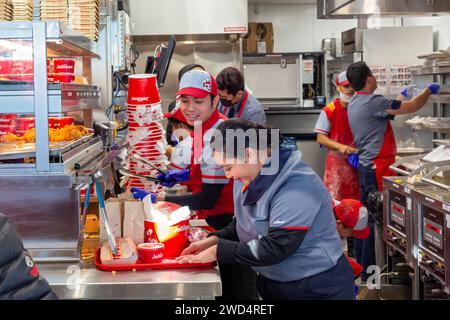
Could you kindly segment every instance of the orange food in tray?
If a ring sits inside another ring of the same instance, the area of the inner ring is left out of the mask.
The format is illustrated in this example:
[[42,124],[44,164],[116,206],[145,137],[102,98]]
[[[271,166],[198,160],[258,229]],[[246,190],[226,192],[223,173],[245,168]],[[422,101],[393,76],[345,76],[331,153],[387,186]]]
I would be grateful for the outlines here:
[[[68,125],[64,127],[59,129],[49,128],[49,142],[57,142],[70,141],[77,140],[88,134],[89,134],[89,130],[85,127],[81,125]],[[35,143],[35,129],[33,128],[26,131],[22,136],[18,136],[14,134],[9,133],[1,137],[0,138],[0,142],[14,142]]]

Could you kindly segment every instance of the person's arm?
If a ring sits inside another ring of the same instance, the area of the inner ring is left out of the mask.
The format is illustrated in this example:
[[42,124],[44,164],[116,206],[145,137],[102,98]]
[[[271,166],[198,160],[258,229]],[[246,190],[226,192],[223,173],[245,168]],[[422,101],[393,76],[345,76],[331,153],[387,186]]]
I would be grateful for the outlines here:
[[327,135],[318,133],[317,136],[317,141],[318,143],[323,145],[327,148],[331,150],[336,151],[342,154],[348,155],[353,153],[357,153],[358,150],[356,148],[343,144],[337,142],[329,138]]
[[239,240],[236,229],[236,220],[234,216],[233,219],[231,223],[226,227],[220,230],[213,232],[212,232],[207,236],[215,236],[219,238],[224,239],[235,241],[239,241]]
[[[252,266],[265,266],[277,264],[283,261],[295,253],[302,244],[323,204],[322,195],[312,184],[309,189],[300,187],[294,188],[292,183],[278,191],[272,200],[270,207],[269,228],[267,234],[257,239],[252,240],[248,242],[239,242],[223,239],[219,239],[217,245],[217,260],[222,263],[241,264]],[[296,199],[299,201],[292,201]]]
[[37,267],[26,249],[24,249],[22,241],[14,226],[6,217],[0,214],[0,248],[3,248],[0,251],[0,300],[48,300],[59,299],[54,292],[53,292],[48,283],[39,273]]
[[421,109],[428,101],[429,98],[432,93],[430,89],[429,90],[428,88],[423,90],[421,94],[418,95],[412,99],[408,101],[401,101],[400,105],[398,108],[394,108],[388,109],[385,111],[390,115],[397,115],[414,113]]
[[252,240],[247,243],[229,240],[220,237],[217,244],[217,259],[219,262],[233,264],[241,264],[251,266],[264,266],[273,265],[281,262],[286,259],[294,253],[302,243],[309,229],[301,230],[278,228],[270,228],[268,234],[257,240]]
[[188,195],[168,196],[158,197],[158,200],[166,201],[171,202],[178,204],[182,206],[188,206],[192,210],[204,210],[211,209],[214,207],[218,200],[225,185],[226,184],[214,184],[202,183],[202,191],[199,193]]

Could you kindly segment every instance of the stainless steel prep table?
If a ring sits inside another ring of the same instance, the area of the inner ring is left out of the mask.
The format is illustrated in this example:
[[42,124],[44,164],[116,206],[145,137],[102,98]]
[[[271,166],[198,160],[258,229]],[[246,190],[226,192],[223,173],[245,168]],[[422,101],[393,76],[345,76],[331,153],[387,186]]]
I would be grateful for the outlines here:
[[112,272],[99,271],[92,264],[81,267],[76,264],[64,263],[60,264],[54,263],[39,263],[38,267],[41,275],[47,280],[60,299],[167,299],[212,299],[216,296],[221,296],[222,290],[220,276],[218,267],[206,269],[151,270]]

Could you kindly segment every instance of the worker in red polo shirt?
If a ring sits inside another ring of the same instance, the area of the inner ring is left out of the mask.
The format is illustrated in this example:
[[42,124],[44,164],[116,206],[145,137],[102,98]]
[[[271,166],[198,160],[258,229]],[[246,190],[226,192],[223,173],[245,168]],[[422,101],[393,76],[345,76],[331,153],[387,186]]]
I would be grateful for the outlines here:
[[336,79],[336,88],[340,96],[325,107],[321,112],[314,130],[317,134],[317,142],[327,148],[324,177],[324,183],[332,195],[333,199],[339,200],[346,199],[359,199],[359,187],[357,170],[348,163],[347,159],[349,155],[357,153],[357,149],[355,145],[352,133],[348,122],[347,109],[350,100],[354,94],[354,91],[350,84],[344,71],[339,74]]

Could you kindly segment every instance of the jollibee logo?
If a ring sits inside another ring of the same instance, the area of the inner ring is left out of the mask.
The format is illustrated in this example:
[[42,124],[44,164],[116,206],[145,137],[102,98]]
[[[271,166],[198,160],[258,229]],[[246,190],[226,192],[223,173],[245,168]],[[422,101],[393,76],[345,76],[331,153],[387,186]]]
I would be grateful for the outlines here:
[[210,79],[206,79],[202,81],[203,87],[203,89],[209,92],[211,92],[212,88],[212,84]]
[[59,65],[58,64],[57,69],[72,69],[72,66],[65,64],[61,65]]
[[152,259],[154,260],[159,259],[163,257],[163,254],[161,253],[157,254],[153,254]]
[[183,225],[185,226],[177,227],[179,226],[175,227],[174,231],[177,233],[183,232],[188,230],[189,228],[189,226],[187,225]]
[[141,102],[148,101],[149,99],[149,97],[132,97],[131,100],[134,101]]

